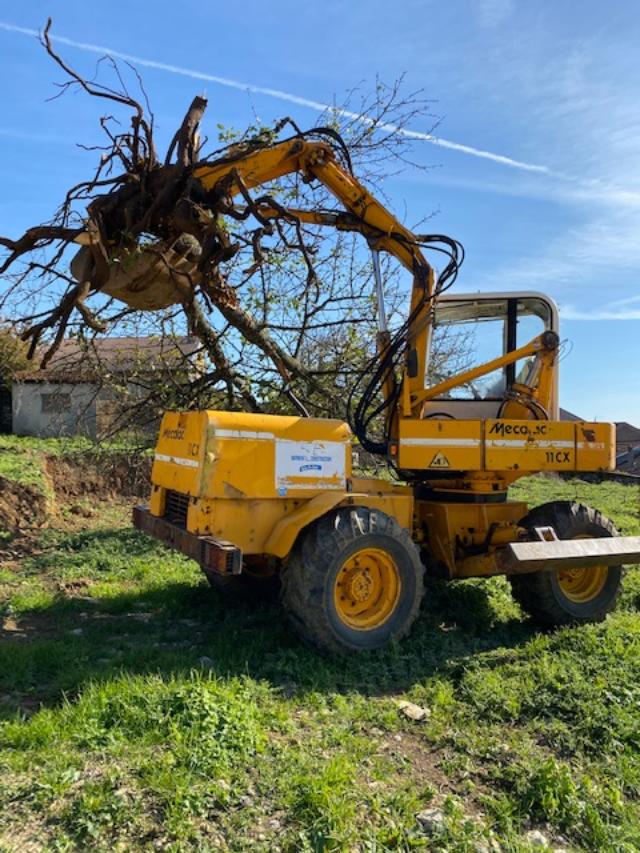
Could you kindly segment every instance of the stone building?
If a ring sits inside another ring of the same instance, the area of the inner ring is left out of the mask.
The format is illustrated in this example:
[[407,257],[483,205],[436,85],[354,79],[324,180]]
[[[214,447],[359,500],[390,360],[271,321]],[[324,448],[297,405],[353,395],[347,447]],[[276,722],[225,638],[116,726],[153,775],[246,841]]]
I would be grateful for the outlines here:
[[[45,369],[33,369],[17,373],[12,384],[12,431],[18,435],[49,437],[80,435],[95,439],[117,427],[118,419],[137,402],[153,398],[153,390],[183,382],[202,367],[201,344],[196,339],[187,337],[103,337],[89,343],[71,339],[65,340]],[[156,428],[157,414],[146,418],[143,405],[138,415],[138,425]]]

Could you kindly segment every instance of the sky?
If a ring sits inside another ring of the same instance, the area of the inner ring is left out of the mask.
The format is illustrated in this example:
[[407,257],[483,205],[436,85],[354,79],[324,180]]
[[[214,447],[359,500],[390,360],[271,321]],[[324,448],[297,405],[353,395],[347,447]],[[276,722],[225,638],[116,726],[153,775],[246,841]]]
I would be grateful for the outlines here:
[[561,367],[560,404],[586,419],[640,422],[640,197],[640,5],[634,0],[620,0],[605,7],[595,0],[572,3],[553,0],[449,0],[448,4],[417,0],[331,0],[310,4],[279,0],[227,3],[187,0],[177,3],[112,0],[105,4],[0,1],[0,234],[11,236],[50,217],[70,185],[87,177],[95,163],[95,153],[78,149],[76,142],[95,143],[98,108],[80,93],[49,101],[62,77],[33,36],[52,14],[58,50],[80,71],[90,76],[104,50],[131,60],[143,76],[161,137],[172,133],[194,95],[205,92],[210,102],[204,126],[214,135],[217,122],[240,128],[290,115],[303,127],[312,127],[323,103],[340,103],[351,89],[373,90],[377,77],[390,84],[402,74],[407,92],[423,88],[439,124],[425,117],[412,126],[412,158],[427,169],[409,169],[384,181],[388,204],[410,224],[435,211],[430,227],[460,239],[468,253],[455,292],[535,290],[549,294],[560,306],[561,338],[567,342]]

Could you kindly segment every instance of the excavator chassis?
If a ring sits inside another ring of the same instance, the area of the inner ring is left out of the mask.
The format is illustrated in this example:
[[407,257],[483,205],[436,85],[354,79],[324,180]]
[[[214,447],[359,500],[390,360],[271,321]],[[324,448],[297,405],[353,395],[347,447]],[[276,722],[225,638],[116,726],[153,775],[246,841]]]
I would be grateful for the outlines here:
[[[511,575],[558,570],[640,563],[640,536],[605,539],[576,540],[562,541],[556,538],[534,542],[517,542],[506,545],[497,555],[497,574]],[[239,575],[242,571],[242,550],[232,543],[209,536],[199,536],[152,514],[147,505],[136,505],[133,510],[133,521],[134,527],[193,559],[206,571],[214,571],[222,575]]]
[[222,575],[239,575],[242,570],[242,550],[231,543],[208,536],[198,536],[175,524],[151,514],[146,505],[138,505],[133,508],[132,520],[134,527],[147,534],[196,561],[206,571],[215,571]]
[[[423,572],[450,580],[507,575],[517,593],[534,578],[547,577],[551,591],[559,598],[567,593],[566,617],[582,622],[582,600],[588,604],[587,615],[600,619],[615,602],[622,565],[640,562],[640,537],[620,537],[610,523],[593,510],[564,502],[547,505],[549,518],[540,523],[545,507],[530,510],[525,502],[508,500],[506,490],[496,490],[495,471],[478,472],[474,489],[461,489],[457,481],[441,481],[437,489],[424,482],[400,484],[381,479],[354,477],[351,470],[351,439],[348,425],[332,420],[210,411],[164,414],[153,466],[150,505],[134,507],[134,526],[197,561],[212,585],[253,587],[258,580],[280,575],[284,600],[303,636],[332,653],[375,648],[403,635],[418,611]],[[602,424],[551,425],[537,436],[525,438],[516,429],[519,445],[491,445],[491,454],[502,453],[517,466],[535,465],[541,453],[555,453],[552,436],[557,433],[575,460],[609,456],[608,434]],[[446,436],[439,447],[432,441],[439,428],[426,420],[427,453],[475,453],[480,467],[487,449],[462,443],[459,451]],[[412,598],[397,626],[392,617],[406,594]],[[585,447],[585,434],[593,438],[594,448]],[[492,429],[484,423],[479,437]],[[594,606],[605,595],[606,606]],[[415,457],[417,443],[408,445]]]

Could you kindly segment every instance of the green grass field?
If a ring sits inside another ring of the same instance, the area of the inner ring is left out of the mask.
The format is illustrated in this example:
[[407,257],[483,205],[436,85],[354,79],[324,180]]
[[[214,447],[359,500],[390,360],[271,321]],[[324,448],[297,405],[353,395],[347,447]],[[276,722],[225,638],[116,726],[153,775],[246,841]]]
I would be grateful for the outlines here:
[[[539,850],[531,830],[540,830],[552,850],[640,851],[640,574],[630,570],[619,609],[602,625],[543,634],[523,619],[503,580],[428,583],[422,614],[410,638],[397,647],[344,660],[324,659],[300,644],[275,605],[228,604],[207,586],[196,565],[130,529],[125,502],[91,500],[60,507],[50,527],[4,545],[0,583],[3,624],[0,659],[0,850],[146,850],[383,851],[387,850],[510,851]],[[534,504],[557,497],[582,499],[608,513],[628,533],[640,533],[640,490],[633,486],[530,478],[513,491]],[[397,705],[404,698],[427,710],[423,721],[410,720]],[[37,483],[37,448],[29,448],[29,482]],[[1,467],[9,477],[20,448],[13,444]],[[439,810],[427,827],[415,817],[429,808]]]

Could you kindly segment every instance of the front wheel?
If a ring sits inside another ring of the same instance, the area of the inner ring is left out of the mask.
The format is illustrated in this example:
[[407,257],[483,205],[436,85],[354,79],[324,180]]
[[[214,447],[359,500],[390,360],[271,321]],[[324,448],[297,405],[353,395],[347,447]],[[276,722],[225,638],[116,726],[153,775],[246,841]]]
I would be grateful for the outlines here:
[[[514,597],[525,612],[541,624],[553,626],[602,621],[615,606],[621,587],[623,566],[603,566],[560,569],[508,577]],[[553,527],[559,539],[596,538],[618,536],[618,532],[610,520],[594,509],[574,502],[556,501],[537,507],[523,520],[522,526],[532,530],[537,527]]]
[[416,548],[407,531],[401,528],[393,518],[377,510],[361,507],[340,508],[312,524],[300,537],[282,573],[282,602],[295,628],[302,638],[325,651],[345,653],[379,648],[406,635],[417,616],[423,592],[423,568]]

